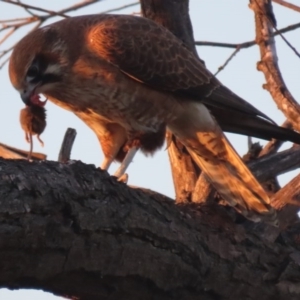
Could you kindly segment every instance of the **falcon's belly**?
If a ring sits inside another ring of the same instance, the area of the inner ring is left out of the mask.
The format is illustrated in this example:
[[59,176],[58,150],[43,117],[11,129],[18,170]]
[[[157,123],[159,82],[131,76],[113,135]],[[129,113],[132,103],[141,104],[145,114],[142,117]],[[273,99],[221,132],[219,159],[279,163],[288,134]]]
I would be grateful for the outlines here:
[[[115,153],[116,148],[125,149],[134,145],[139,147],[146,154],[152,154],[157,150],[163,146],[167,124],[176,118],[178,110],[183,110],[182,106],[172,95],[151,89],[144,85],[136,82],[116,69],[110,70],[110,66],[95,69],[91,67],[87,68],[85,62],[84,67],[80,68],[80,63],[77,63],[72,70],[77,73],[64,79],[63,83],[58,84],[51,92],[45,94],[50,100],[61,107],[73,112],[83,120],[96,134],[101,144],[104,153],[110,157],[109,153]],[[105,140],[113,141],[119,145],[105,144]],[[121,160],[125,152],[119,152],[120,156],[117,160]],[[115,130],[112,133],[111,128],[118,128],[117,124],[119,127],[117,134]],[[115,138],[111,138],[113,134]]]

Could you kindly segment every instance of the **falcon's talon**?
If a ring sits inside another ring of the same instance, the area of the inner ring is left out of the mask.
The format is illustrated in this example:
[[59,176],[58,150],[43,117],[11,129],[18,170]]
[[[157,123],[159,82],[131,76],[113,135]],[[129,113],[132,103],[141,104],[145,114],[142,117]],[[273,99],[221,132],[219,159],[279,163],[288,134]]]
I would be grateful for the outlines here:
[[25,132],[25,139],[27,143],[30,143],[30,137],[28,132]]
[[124,175],[126,170],[137,152],[139,149],[134,147],[132,148],[130,148],[125,157],[120,166],[116,171],[114,174],[114,176],[118,178],[122,177],[122,175]]
[[41,147],[44,147],[44,142],[41,140],[40,135],[37,135],[37,138],[40,143]]
[[125,173],[116,179],[118,180],[116,181],[122,182],[126,184],[128,183],[128,181],[129,177],[127,173]]

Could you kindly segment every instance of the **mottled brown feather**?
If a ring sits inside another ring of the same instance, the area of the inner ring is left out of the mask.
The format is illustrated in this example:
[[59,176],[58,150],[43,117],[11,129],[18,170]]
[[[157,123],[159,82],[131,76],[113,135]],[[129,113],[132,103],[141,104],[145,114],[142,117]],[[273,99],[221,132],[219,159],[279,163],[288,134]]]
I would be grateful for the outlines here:
[[[115,16],[111,15],[104,18],[100,26],[93,26],[89,31],[87,40],[93,50],[112,63],[119,67],[121,71],[133,78],[154,88],[170,91],[188,98],[198,99],[211,107],[225,107],[230,110],[236,111],[255,116],[260,116],[270,120],[267,116],[229,90],[223,89],[222,85],[196,56],[187,49],[179,39],[166,29],[147,19],[143,18],[136,18],[129,16]],[[218,95],[218,89],[228,93],[226,101],[220,103]],[[215,91],[214,97],[208,97]]]

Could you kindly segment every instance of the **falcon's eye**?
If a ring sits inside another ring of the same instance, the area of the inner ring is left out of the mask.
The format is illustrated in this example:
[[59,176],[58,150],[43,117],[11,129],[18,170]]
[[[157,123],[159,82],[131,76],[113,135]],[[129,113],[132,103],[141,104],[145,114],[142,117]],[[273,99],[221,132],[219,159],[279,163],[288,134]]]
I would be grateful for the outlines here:
[[27,77],[28,77],[32,79],[36,78],[39,74],[39,70],[37,66],[34,65],[30,67],[27,72]]

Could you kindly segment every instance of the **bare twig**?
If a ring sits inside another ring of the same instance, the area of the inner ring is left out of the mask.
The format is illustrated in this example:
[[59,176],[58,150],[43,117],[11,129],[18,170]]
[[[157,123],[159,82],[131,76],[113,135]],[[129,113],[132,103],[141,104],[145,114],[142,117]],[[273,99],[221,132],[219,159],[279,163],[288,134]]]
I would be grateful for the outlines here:
[[5,60],[4,59],[0,65],[0,71],[4,66],[9,60],[9,57],[8,56]]
[[[25,11],[30,15],[34,17],[38,16],[32,12],[31,12],[29,8],[24,7]],[[16,1],[21,4],[21,1],[19,0]]]
[[19,7],[23,7],[25,10],[30,9],[46,13],[52,16],[60,16],[65,18],[69,17],[68,16],[60,12],[50,11],[52,10],[43,9],[43,8],[30,5],[20,2],[16,2],[12,0],[2,0],[2,2],[3,2],[19,6]]
[[[13,49],[15,47],[15,43],[13,46],[1,52],[0,53],[0,59],[4,57],[4,56],[9,54]],[[4,59],[0,65],[0,71],[4,66],[9,60],[9,55],[8,57]],[[36,26],[33,27],[30,31],[30,32],[41,26],[41,24],[45,21],[41,21],[37,23]]]
[[282,0],[271,0],[274,2],[278,4],[288,8],[294,10],[298,12],[300,12],[300,7],[295,5],[295,4],[290,3]]
[[[58,11],[53,11],[45,9],[39,7],[26,4],[20,1],[6,0],[0,0],[3,2],[21,7],[31,16],[24,18],[19,18],[4,20],[0,20],[0,24],[3,26],[0,28],[0,32],[6,30],[11,29],[1,38],[0,45],[5,41],[18,29],[22,27],[33,23],[38,22],[34,29],[39,27],[47,20],[53,17],[58,16],[66,18],[69,16],[66,13],[77,10],[104,0],[88,0],[82,1],[73,5]],[[130,4],[118,7],[105,12],[104,13],[112,12],[121,10],[138,4],[138,1]],[[6,55],[10,53],[14,46],[13,46],[5,50],[0,51],[0,59]],[[9,58],[5,58],[0,65],[0,70],[5,65]],[[47,14],[41,15],[36,15],[29,10],[34,10]]]
[[[232,48],[236,49],[237,48],[243,49],[251,47],[257,44],[255,40],[251,41],[249,41],[237,44],[231,43],[208,42],[206,41],[196,41],[195,44],[197,46],[210,46],[215,47]],[[271,33],[271,36],[274,37],[287,32],[300,28],[300,23],[296,23],[283,28],[278,30],[274,33]]]
[[[226,48],[232,48],[236,49],[238,47],[241,49],[248,48],[255,45],[256,43],[254,40],[252,41],[244,42],[239,44],[235,43],[223,43],[219,42],[201,41],[196,41],[195,44],[197,46],[208,46]],[[299,26],[300,28],[300,24],[299,22]]]
[[215,76],[217,76],[221,71],[225,69],[225,68],[228,64],[240,50],[241,48],[239,47],[238,46],[226,60],[223,65],[220,66],[217,71],[214,75]]
[[23,22],[19,22],[11,24],[3,24],[1,30],[0,28],[0,32],[7,30],[11,28],[15,29],[16,30],[22,27],[23,26],[28,25],[39,20],[39,18],[31,17],[33,18],[28,18],[24,21]]
[[0,20],[0,23],[3,24],[14,22],[14,23],[19,21],[23,21],[21,22],[28,20],[28,17],[23,17],[21,18],[16,18],[12,19]]
[[76,135],[77,134],[75,129],[69,128],[68,128],[65,134],[62,144],[59,154],[58,161],[62,163],[65,163],[70,160],[71,152]]
[[15,46],[13,46],[9,48],[0,52],[0,59],[10,52],[14,47]]
[[1,44],[6,40],[14,33],[16,29],[15,28],[11,28],[2,38],[1,40],[0,38],[0,44]]
[[139,5],[139,2],[135,2],[122,6],[115,8],[105,11],[101,12],[104,13],[109,13],[118,11],[128,8],[138,5]]
[[75,4],[67,8],[60,10],[59,12],[63,14],[83,8],[96,3],[99,2],[104,1],[102,0],[82,0],[84,1]]

